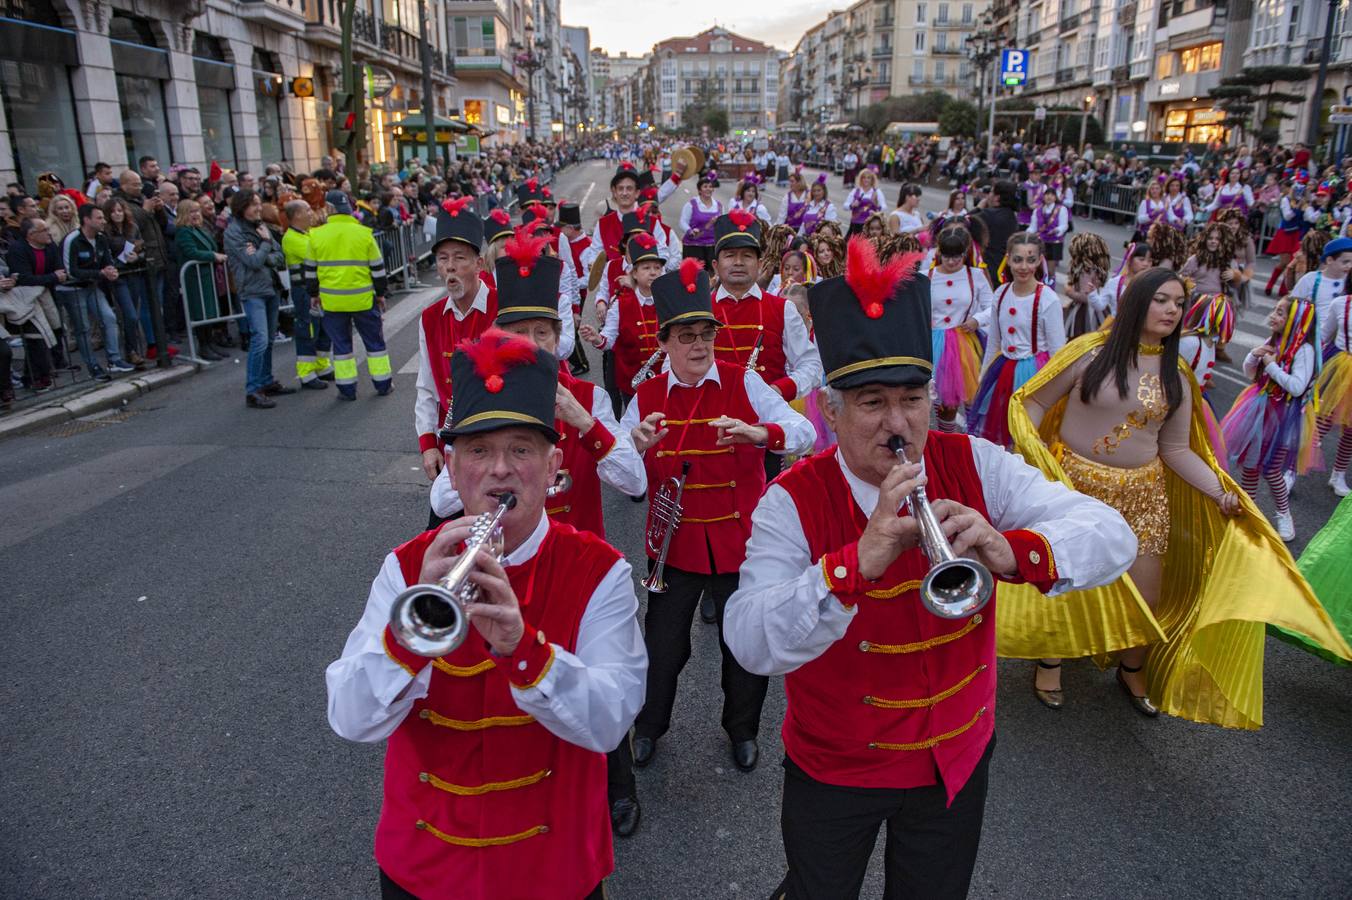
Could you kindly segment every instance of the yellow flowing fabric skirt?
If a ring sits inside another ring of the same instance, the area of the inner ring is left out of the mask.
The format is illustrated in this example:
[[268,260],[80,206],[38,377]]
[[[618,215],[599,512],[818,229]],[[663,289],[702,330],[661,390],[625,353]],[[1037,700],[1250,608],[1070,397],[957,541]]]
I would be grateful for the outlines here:
[[[997,623],[999,655],[1018,658],[1071,658],[1094,655],[1102,665],[1108,653],[1150,644],[1146,670],[1149,697],[1164,711],[1177,717],[1234,728],[1256,729],[1262,725],[1262,666],[1267,622],[1302,635],[1338,657],[1352,660],[1352,651],[1302,577],[1286,547],[1259,510],[1217,463],[1207,437],[1199,389],[1190,373],[1183,376],[1192,396],[1190,447],[1215,471],[1225,489],[1238,495],[1244,510],[1234,518],[1224,517],[1215,502],[1166,469],[1169,537],[1161,596],[1153,616],[1128,576],[1106,587],[1046,597],[1027,585],[1002,585]],[[1088,352],[1107,341],[1103,332],[1081,337],[1061,350],[1009,403],[1009,423],[1015,450],[1050,479],[1071,483],[1048,447],[1056,443],[1065,406],[1064,400],[1045,416],[1040,430],[1034,427],[1023,401]]]

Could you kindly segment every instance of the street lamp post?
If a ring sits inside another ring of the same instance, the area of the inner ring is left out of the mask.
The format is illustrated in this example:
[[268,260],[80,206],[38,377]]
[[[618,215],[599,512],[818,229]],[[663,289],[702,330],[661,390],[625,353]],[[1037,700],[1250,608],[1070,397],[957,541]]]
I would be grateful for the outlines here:
[[525,43],[513,41],[508,46],[517,51],[514,60],[515,64],[527,72],[528,139],[533,142],[536,138],[534,105],[535,99],[534,74],[545,65],[544,55],[537,51],[548,46],[548,42],[543,38],[533,39],[534,25],[528,21],[524,27]]
[[1096,103],[1096,94],[1090,93],[1084,97],[1083,104],[1083,110],[1080,133],[1079,144],[1077,151],[1082,153],[1085,144],[1087,129],[1087,122],[1090,114]]
[[865,64],[862,57],[857,57],[851,60],[849,70],[851,77],[844,83],[846,88],[853,90],[855,102],[854,107],[854,112],[857,118],[860,112],[860,93],[862,88],[868,84],[871,73],[871,67]]
[[978,90],[978,131],[980,127],[982,100],[983,94],[989,89],[988,114],[988,157],[994,162],[994,126],[997,73],[993,71],[993,64],[1001,49],[999,35],[994,29],[994,17],[989,8],[982,16],[979,22],[980,28],[965,40],[967,57],[981,74]]

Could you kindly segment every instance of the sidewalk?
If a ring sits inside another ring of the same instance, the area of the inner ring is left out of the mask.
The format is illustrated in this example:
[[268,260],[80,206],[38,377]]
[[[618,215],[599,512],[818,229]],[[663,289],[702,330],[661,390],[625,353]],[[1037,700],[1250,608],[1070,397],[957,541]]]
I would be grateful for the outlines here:
[[152,368],[145,372],[120,378],[110,383],[102,383],[87,379],[76,382],[66,389],[39,396],[25,408],[0,416],[0,440],[123,405],[139,396],[181,381],[197,373],[199,366],[184,362],[167,369]]

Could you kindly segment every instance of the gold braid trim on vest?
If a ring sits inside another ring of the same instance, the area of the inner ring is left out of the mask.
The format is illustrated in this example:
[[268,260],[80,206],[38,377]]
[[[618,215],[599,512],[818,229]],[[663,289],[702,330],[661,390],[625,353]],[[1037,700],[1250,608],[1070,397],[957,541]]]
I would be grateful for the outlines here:
[[968,634],[982,623],[983,618],[980,614],[976,614],[959,630],[922,641],[899,645],[885,644],[877,644],[866,640],[860,642],[859,648],[862,652],[886,654],[902,654],[923,651],[954,641]]
[[943,734],[931,737],[921,741],[909,743],[895,743],[869,742],[869,749],[896,751],[910,751],[931,749],[941,743],[961,735],[974,726],[987,710],[986,706],[982,706],[968,723]]

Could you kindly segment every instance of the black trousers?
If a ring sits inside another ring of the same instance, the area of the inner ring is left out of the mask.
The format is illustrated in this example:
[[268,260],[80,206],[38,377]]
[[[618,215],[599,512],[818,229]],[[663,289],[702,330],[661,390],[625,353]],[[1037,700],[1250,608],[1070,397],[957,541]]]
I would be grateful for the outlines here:
[[613,411],[617,420],[622,418],[624,410],[624,399],[619,390],[614,368],[614,352],[610,350],[602,351],[602,364],[603,386],[611,400]]
[[682,258],[695,258],[700,260],[704,263],[707,270],[712,271],[714,259],[714,247],[711,245],[686,245],[682,244]]
[[661,737],[669,729],[679,675],[691,654],[691,629],[702,593],[708,592],[714,599],[722,660],[721,682],[724,698],[722,725],[732,742],[757,738],[762,709],[768,686],[768,678],[750,673],[739,664],[724,641],[722,629],[727,598],[737,589],[738,573],[709,575],[687,572],[668,565],[665,570],[667,592],[660,594],[649,593],[645,625],[645,640],[649,661],[645,703],[635,723],[635,734],[654,739]]
[[[417,896],[403,888],[387,875],[384,871],[380,869],[381,900],[418,900]],[[599,884],[582,900],[607,900],[603,882]]]
[[765,454],[764,465],[767,483],[771,481],[781,473],[784,460],[782,456],[767,450]]
[[612,804],[617,800],[630,797],[637,797],[637,791],[632,748],[632,729],[625,736],[618,747],[607,754],[608,802]]
[[967,896],[978,849],[987,792],[989,761],[996,742],[993,737],[972,775],[948,807],[943,784],[909,789],[870,789],[841,787],[817,782],[786,757],[781,825],[789,873],[773,895],[774,900],[853,900],[859,896],[880,825],[886,825],[884,900],[931,898],[958,900]]

